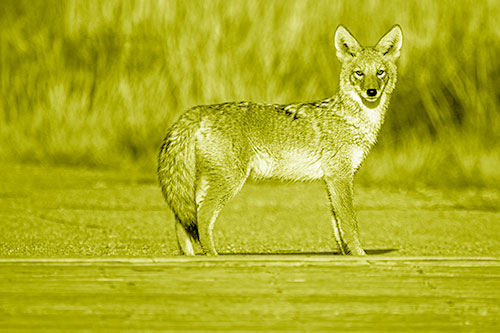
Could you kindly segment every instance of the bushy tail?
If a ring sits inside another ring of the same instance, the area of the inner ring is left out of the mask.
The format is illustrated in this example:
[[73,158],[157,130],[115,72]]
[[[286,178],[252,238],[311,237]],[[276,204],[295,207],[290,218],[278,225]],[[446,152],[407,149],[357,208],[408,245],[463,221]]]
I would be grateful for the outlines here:
[[181,116],[177,123],[172,126],[166,136],[160,150],[158,161],[158,179],[165,199],[175,215],[176,220],[183,226],[186,231],[194,240],[199,241],[199,237],[196,219],[196,203],[195,199],[196,173],[195,138],[195,132],[198,128],[200,122],[193,118],[197,114],[190,114],[188,113]]

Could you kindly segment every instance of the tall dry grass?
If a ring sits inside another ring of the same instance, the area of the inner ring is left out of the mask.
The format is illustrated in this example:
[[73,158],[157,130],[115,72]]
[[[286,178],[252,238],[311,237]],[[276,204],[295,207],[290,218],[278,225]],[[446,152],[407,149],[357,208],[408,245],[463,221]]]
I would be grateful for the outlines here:
[[223,1],[117,1],[56,1],[2,0],[0,4],[0,155],[3,160],[117,166],[133,163],[153,168],[156,151],[166,128],[180,112],[193,105],[235,100],[251,100],[267,102],[289,102],[322,98],[335,94],[338,78],[338,65],[332,45],[333,32],[339,23],[346,25],[364,43],[373,43],[396,22],[402,26],[405,38],[401,60],[398,85],[379,144],[359,175],[364,182],[401,182],[437,184],[500,184],[500,149],[498,143],[500,136],[500,60],[500,2],[494,0],[476,1],[329,1],[325,0]]

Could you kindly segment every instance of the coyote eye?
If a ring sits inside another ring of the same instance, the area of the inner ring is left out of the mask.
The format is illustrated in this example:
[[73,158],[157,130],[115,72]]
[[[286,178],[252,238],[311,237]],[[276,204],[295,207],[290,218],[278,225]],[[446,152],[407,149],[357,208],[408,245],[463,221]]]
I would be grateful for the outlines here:
[[358,76],[356,77],[360,78],[364,76],[364,74],[361,70],[357,70],[354,72],[355,76]]
[[386,76],[385,75],[385,71],[382,69],[381,69],[377,71],[377,75],[380,77]]

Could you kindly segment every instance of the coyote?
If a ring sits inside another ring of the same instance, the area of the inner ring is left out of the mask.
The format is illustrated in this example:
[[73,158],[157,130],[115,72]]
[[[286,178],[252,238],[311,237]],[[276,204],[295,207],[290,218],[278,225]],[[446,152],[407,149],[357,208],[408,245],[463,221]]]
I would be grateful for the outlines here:
[[249,102],[234,102],[212,105],[195,106],[184,113],[168,131],[159,152],[158,178],[164,197],[174,214],[177,239],[180,250],[186,255],[195,255],[194,244],[199,244],[203,253],[209,255],[217,255],[212,232],[217,216],[226,203],[237,194],[250,176],[256,179],[271,178],[296,181],[323,179],[331,205],[333,233],[341,254],[366,255],[360,243],[356,218],[353,208],[353,177],[375,142],[395,86],[397,75],[396,61],[399,57],[402,44],[402,29],[396,24],[382,37],[374,47],[363,47],[344,26],[338,25],[334,38],[337,57],[341,64],[339,90],[333,97],[313,102],[280,105]]

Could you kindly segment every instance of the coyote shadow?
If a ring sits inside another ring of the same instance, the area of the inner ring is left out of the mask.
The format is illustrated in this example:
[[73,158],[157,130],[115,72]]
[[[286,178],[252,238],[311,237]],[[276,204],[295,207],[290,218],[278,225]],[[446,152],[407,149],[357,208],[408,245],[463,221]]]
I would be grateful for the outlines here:
[[[258,256],[288,255],[309,256],[334,255],[341,255],[341,253],[336,251],[331,251],[333,252],[327,251],[312,252],[304,251],[279,251],[277,252],[234,252],[236,253],[227,252],[219,253],[219,255],[234,255],[249,256],[253,255]],[[369,255],[381,255],[393,252],[399,250],[395,249],[389,248],[391,249],[366,249],[365,252]]]

